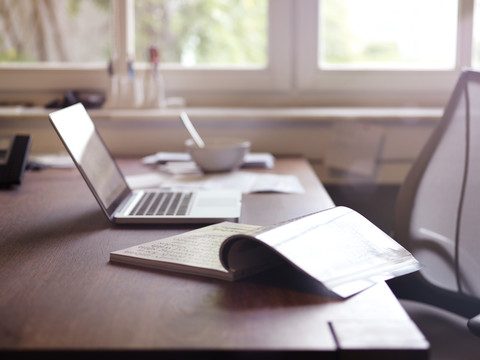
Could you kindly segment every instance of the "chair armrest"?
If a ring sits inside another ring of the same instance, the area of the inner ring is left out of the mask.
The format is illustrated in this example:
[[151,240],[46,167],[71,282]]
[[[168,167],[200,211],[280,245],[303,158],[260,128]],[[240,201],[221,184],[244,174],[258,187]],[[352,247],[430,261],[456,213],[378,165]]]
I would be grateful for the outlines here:
[[479,314],[474,317],[468,320],[467,325],[470,332],[475,335],[480,337],[480,314]]

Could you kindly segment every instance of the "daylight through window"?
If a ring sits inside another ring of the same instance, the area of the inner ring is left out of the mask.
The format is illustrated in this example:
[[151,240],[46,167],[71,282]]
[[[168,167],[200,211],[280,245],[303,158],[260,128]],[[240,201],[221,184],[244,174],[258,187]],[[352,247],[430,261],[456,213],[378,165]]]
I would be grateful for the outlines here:
[[343,68],[344,69],[372,68],[383,69],[452,69],[456,66],[457,2],[450,0],[405,0],[401,1],[391,0],[322,0],[319,9],[319,65],[321,69]]
[[232,66],[255,65],[265,66],[267,62],[267,20],[268,0],[137,0],[135,4],[135,37],[136,59],[148,61],[148,50],[151,45],[158,48],[164,62],[181,64],[185,66],[200,65]]
[[0,61],[13,62],[95,62],[108,60],[111,52],[110,47],[110,0],[84,0],[80,1],[68,0],[63,1],[41,0],[0,0]]

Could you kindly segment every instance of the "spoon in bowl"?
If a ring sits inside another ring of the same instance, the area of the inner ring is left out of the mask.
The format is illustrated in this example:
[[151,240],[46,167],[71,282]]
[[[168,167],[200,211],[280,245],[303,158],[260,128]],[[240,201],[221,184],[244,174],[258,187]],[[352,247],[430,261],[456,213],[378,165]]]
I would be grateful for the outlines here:
[[181,118],[183,123],[198,147],[201,148],[205,147],[205,144],[203,140],[195,128],[193,124],[189,118],[186,112],[181,112],[180,115]]

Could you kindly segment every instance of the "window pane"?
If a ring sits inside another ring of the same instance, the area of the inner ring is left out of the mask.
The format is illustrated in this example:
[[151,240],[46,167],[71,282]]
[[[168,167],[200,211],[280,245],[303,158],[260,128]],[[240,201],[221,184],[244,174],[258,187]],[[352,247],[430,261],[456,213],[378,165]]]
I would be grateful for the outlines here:
[[455,65],[458,2],[454,0],[360,0],[320,0],[319,33],[319,68],[331,68],[428,69],[453,69]]
[[60,1],[44,0],[0,0],[0,61],[19,62],[25,61],[30,62],[80,62],[103,61],[108,60],[110,52],[109,19],[110,0],[64,0]]
[[136,0],[135,5],[136,41],[136,59],[142,61],[149,61],[148,50],[151,45],[158,48],[163,62],[178,63],[186,66],[199,64],[208,65],[244,66],[249,65],[262,66],[267,63],[267,20],[268,0]]

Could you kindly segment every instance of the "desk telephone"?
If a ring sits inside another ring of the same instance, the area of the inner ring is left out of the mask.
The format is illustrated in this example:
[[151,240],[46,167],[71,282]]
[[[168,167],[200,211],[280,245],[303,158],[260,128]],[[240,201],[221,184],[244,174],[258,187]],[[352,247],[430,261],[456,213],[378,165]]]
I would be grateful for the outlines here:
[[0,135],[0,186],[6,186],[20,184],[21,182],[26,165],[31,142],[31,135]]

